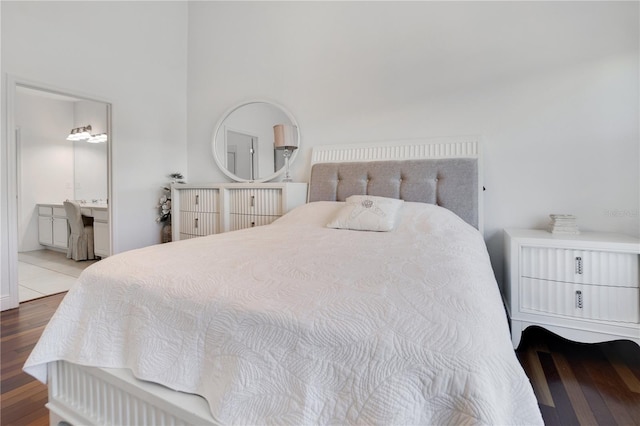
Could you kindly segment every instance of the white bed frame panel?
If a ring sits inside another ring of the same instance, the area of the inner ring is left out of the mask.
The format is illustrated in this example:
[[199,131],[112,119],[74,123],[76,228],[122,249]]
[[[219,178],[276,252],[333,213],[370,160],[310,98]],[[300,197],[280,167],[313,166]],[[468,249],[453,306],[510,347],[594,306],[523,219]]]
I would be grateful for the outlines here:
[[[81,366],[63,361],[56,361],[48,365],[49,401],[46,406],[50,411],[50,425],[57,425],[67,423],[74,425],[205,425],[218,424],[211,415],[206,401],[200,396],[174,391],[163,386],[138,380],[126,369],[111,369]],[[334,162],[351,162],[437,158],[478,158],[478,215],[480,229],[482,233],[482,167],[479,136],[442,138],[357,144],[345,144],[313,147],[311,164]]]
[[129,370],[87,367],[62,361],[58,361],[49,365],[48,371],[49,391],[49,402],[45,405],[50,411],[50,425],[57,425],[62,421],[75,425],[197,425],[207,425],[216,424],[211,416],[207,402],[200,396],[174,391],[158,384],[137,380]]
[[335,145],[325,145],[313,147],[311,165],[318,163],[343,162],[351,162],[395,160],[424,159],[455,158],[480,158],[480,136],[465,136],[463,137],[449,137],[378,142],[370,143],[343,144]]

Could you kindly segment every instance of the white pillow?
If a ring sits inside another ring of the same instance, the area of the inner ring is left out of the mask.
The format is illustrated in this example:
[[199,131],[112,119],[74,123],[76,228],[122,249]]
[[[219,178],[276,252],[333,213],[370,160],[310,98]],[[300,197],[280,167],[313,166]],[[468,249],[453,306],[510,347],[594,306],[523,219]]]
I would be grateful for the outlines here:
[[383,197],[360,195],[355,195],[347,198],[345,206],[340,209],[332,220],[326,225],[331,228],[372,231],[389,231],[394,229],[396,224],[398,213],[403,203],[402,200]]

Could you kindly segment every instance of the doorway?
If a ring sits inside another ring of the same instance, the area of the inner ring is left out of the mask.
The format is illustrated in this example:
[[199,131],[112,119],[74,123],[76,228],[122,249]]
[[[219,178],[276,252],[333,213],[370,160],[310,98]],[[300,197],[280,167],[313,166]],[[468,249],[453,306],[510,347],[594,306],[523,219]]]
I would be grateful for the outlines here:
[[256,179],[260,175],[255,158],[258,151],[258,137],[242,132],[227,129],[226,141],[227,143],[227,167],[229,171],[239,177],[245,179],[252,181]]
[[[19,302],[24,301],[29,293],[36,297],[38,293],[44,295],[66,290],[64,281],[73,283],[81,270],[88,266],[88,262],[75,262],[70,264],[66,258],[65,238],[58,238],[49,243],[41,237],[48,232],[41,229],[46,222],[43,205],[51,205],[53,210],[67,198],[83,202],[89,212],[103,208],[102,226],[110,255],[112,237],[111,220],[112,214],[111,195],[111,104],[103,100],[10,77],[7,83],[7,165],[8,211],[7,224],[9,237],[8,252],[8,293],[3,283],[2,310],[17,307]],[[92,134],[103,135],[98,143],[88,143],[88,140],[71,141],[66,138],[73,129],[90,125]],[[34,274],[46,280],[58,275],[57,285],[46,286],[31,274],[35,271],[47,270],[47,274]],[[32,288],[28,290],[21,289],[27,274]],[[62,229],[53,225],[52,232]],[[51,217],[52,224],[57,218]]]

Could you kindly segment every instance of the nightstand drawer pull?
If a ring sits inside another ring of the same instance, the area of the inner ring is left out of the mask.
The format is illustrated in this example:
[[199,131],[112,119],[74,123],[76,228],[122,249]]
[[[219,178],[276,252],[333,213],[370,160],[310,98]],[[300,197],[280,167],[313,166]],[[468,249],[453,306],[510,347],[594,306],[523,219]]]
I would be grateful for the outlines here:
[[582,257],[576,257],[575,260],[575,273],[578,274],[583,274],[583,262]]
[[575,292],[576,296],[576,308],[581,309],[583,308],[583,298],[582,291],[577,291]]

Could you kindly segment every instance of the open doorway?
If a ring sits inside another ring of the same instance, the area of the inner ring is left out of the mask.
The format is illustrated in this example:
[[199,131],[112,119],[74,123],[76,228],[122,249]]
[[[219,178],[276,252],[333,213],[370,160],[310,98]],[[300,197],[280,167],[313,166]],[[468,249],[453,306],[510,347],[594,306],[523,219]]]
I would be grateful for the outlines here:
[[[2,310],[14,307],[20,302],[68,290],[79,274],[90,262],[76,262],[66,257],[69,240],[69,228],[62,203],[66,200],[75,200],[82,204],[82,214],[94,221],[94,241],[101,257],[109,256],[111,248],[111,206],[109,202],[111,190],[110,156],[111,150],[111,104],[105,101],[10,78],[8,85],[8,163],[9,213],[8,217],[9,239],[9,286],[10,300],[7,301],[3,290]],[[67,140],[71,130],[88,126],[93,139]]]

